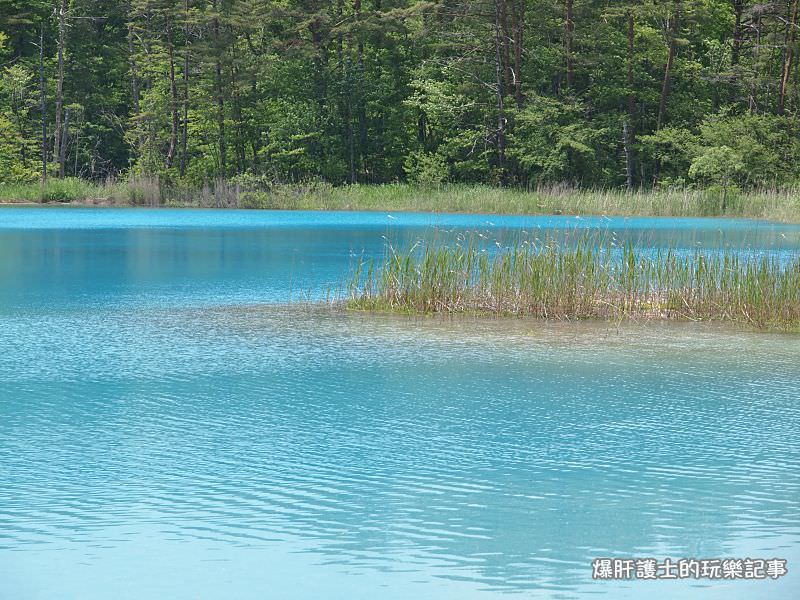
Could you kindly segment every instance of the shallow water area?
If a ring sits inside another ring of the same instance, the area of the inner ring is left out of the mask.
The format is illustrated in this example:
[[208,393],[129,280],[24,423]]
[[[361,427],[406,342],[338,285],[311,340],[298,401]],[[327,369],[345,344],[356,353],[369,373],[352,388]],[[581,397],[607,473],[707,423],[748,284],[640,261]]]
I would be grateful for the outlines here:
[[[507,237],[533,225],[525,218],[495,223],[494,217],[429,215],[321,214],[316,225],[293,214],[254,213],[254,222],[223,211],[186,211],[186,225],[178,212],[14,209],[0,212],[0,598],[371,598],[607,597],[612,598],[796,598],[800,552],[800,336],[758,333],[692,324],[545,323],[523,319],[415,317],[360,313],[286,302],[307,288],[322,289],[346,271],[353,255],[382,253],[387,236],[409,243],[421,236],[454,235],[466,230]],[[781,557],[789,560],[789,574],[775,581],[594,582],[590,561],[598,557]],[[791,249],[799,229],[790,226],[690,223],[614,223],[615,230],[667,244],[724,243]]]

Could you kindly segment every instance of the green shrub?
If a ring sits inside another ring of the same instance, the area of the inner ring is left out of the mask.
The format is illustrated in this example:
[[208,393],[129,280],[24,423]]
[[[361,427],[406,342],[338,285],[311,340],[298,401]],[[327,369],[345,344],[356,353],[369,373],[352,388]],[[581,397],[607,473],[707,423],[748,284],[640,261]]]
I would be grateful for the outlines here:
[[420,151],[408,156],[405,162],[404,168],[407,176],[410,182],[423,186],[439,186],[446,182],[448,178],[448,167],[446,162],[443,157],[438,154]]
[[275,202],[275,199],[271,197],[269,193],[265,192],[240,192],[238,203],[240,208],[249,209],[269,209],[278,208],[279,204]]
[[77,178],[66,178],[62,180],[56,179],[50,179],[41,187],[39,198],[41,202],[68,202],[85,200],[95,196],[96,189],[94,185]]

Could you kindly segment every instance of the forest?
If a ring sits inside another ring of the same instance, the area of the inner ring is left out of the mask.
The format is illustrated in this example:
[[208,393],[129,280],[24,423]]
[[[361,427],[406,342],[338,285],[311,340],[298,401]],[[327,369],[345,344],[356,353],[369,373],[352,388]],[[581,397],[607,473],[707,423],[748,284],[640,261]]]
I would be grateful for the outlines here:
[[324,182],[331,185],[406,182],[421,184],[462,183],[531,188],[549,184],[600,190],[727,186],[743,189],[786,189],[800,184],[800,62],[798,55],[798,0],[763,1],[729,0],[293,0],[0,0],[0,184],[62,178],[104,181],[145,175],[174,185],[199,186],[215,181]]

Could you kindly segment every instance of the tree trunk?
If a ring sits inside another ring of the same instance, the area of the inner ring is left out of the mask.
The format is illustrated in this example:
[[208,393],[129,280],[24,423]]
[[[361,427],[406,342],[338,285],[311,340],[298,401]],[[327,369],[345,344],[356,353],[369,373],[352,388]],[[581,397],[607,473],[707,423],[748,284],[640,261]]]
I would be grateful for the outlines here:
[[517,109],[521,109],[523,104],[522,85],[522,76],[521,69],[523,44],[524,22],[525,8],[526,0],[514,0],[512,7],[512,23],[514,46],[514,74],[515,100]]
[[628,116],[632,127],[635,113],[634,75],[634,34],[635,30],[634,23],[634,14],[629,10],[627,24],[627,76],[628,94],[627,98],[628,108]]
[[676,0],[675,5],[675,9],[669,35],[669,42],[667,59],[661,93],[656,128],[658,131],[662,128],[665,117],[670,85],[671,72],[677,45],[677,37],[680,31],[680,24],[679,24],[681,8],[681,0]]
[[[322,32],[323,22],[322,17],[317,16],[309,23],[308,28],[311,34],[313,53],[312,63],[313,67],[314,89],[315,98],[317,103],[316,126],[321,132],[325,127],[325,118],[327,95],[327,79],[326,75],[327,57],[327,49],[323,44],[323,36]],[[324,161],[325,152],[322,144],[313,144],[312,152],[319,165]],[[257,146],[258,138],[254,135],[254,165],[258,155]],[[253,94],[255,98],[256,89],[254,78],[253,83]]]
[[[360,31],[356,33],[358,34],[357,50],[357,109],[358,131],[358,161],[362,167],[362,172],[364,172],[363,166],[365,157],[364,155],[367,142],[366,109],[364,98],[364,45]],[[361,0],[354,0],[354,9],[356,22],[360,21],[361,15]]]
[[321,113],[325,105],[326,84],[324,68],[325,64],[325,49],[323,48],[321,27],[322,29],[322,21],[321,17],[317,17],[310,22],[308,27],[311,34],[312,44],[314,51],[312,61],[314,69],[314,88]]
[[[259,158],[261,146],[261,133],[256,123],[254,131],[251,126],[251,135],[252,163],[251,167],[255,173],[260,165],[260,158]],[[255,72],[251,72],[251,79],[250,83],[251,87],[251,98],[257,98],[257,76]],[[323,156],[321,150],[318,150],[320,158]]]
[[141,131],[138,126],[141,112],[140,101],[140,80],[134,45],[134,24],[131,4],[131,0],[127,0],[127,32],[128,54],[129,66],[131,79],[132,107],[133,115],[136,126],[134,129],[137,133],[135,140],[135,150],[140,153],[142,145],[142,136]]
[[[336,46],[338,79],[342,88],[340,110],[344,124],[344,139],[347,145],[346,149],[349,168],[348,180],[351,184],[356,182],[354,137],[352,123],[352,92],[350,78],[351,70],[350,61],[350,43],[348,38],[348,48],[347,65],[345,65],[344,54],[344,37],[339,31]],[[336,12],[338,22],[342,21],[344,9],[342,0],[337,0]]]
[[626,119],[623,123],[623,144],[625,161],[626,186],[629,192],[633,189],[633,160],[631,144],[632,136],[631,137],[630,127]]
[[787,41],[785,49],[779,94],[778,112],[779,116],[784,114],[786,95],[792,71],[798,21],[798,0],[794,0],[792,4],[791,15],[787,24],[788,29],[787,36]]
[[732,53],[731,58],[733,65],[738,65],[740,59],[740,55],[742,42],[742,19],[744,8],[744,0],[733,0],[733,5],[735,21],[734,23]]
[[46,99],[44,69],[44,23],[42,23],[40,29],[39,67],[40,89],[40,99],[41,121],[42,134],[41,145],[41,160],[42,164],[41,183],[44,184],[47,179],[47,137],[46,114]]
[[757,108],[756,96],[757,94],[757,79],[760,74],[759,61],[761,50],[761,24],[761,12],[759,11],[754,14],[753,25],[756,31],[756,38],[753,50],[754,76],[752,77],[751,90],[749,101],[749,110],[751,114],[755,112]]
[[66,106],[64,113],[64,117],[61,137],[59,155],[59,177],[63,179],[64,177],[66,155],[69,131],[69,124],[70,108]]
[[635,140],[635,130],[634,126],[635,112],[634,77],[634,16],[633,11],[628,11],[627,28],[628,55],[627,58],[627,81],[628,91],[627,104],[627,119],[624,123],[624,144],[626,164],[626,182],[628,190],[633,189],[633,175],[634,169],[632,148]]
[[566,65],[566,88],[571,89],[574,84],[574,67],[573,52],[574,30],[574,23],[573,0],[565,0],[565,7],[566,11],[565,20],[565,29],[564,46]]
[[[790,76],[793,82],[794,93],[794,97],[796,98],[800,97],[800,68],[797,66],[800,65],[800,61],[795,58],[794,63],[793,72]],[[795,128],[800,116],[800,110],[799,112],[795,106],[794,116]],[[800,19],[800,14],[798,16]]]
[[355,136],[352,121],[352,98],[348,98],[346,101],[346,135],[348,143],[349,184],[353,184],[357,183],[357,178],[355,162]]
[[59,34],[57,56],[58,54],[58,68],[56,90],[55,123],[54,140],[54,156],[58,162],[58,178],[64,178],[64,166],[61,149],[63,100],[64,62],[65,24],[67,5],[67,0],[61,0],[61,4],[59,12]]
[[172,23],[171,18],[167,16],[166,24],[167,34],[167,45],[169,65],[170,98],[171,126],[169,145],[166,157],[166,168],[169,169],[172,167],[177,147],[178,125],[179,125],[177,88],[175,76],[174,49],[174,40]]
[[184,45],[183,86],[181,136],[181,152],[179,170],[182,179],[185,175],[188,164],[187,144],[188,142],[188,121],[189,99],[189,72],[190,60],[188,46],[189,42],[188,7],[188,0],[184,0],[184,9],[186,22],[184,26]]
[[497,151],[498,167],[502,180],[502,172],[505,162],[505,152],[506,140],[505,127],[506,123],[504,103],[504,81],[502,64],[501,13],[501,4],[503,0],[495,0],[495,67],[496,83],[497,119]]
[[131,5],[129,0],[127,4],[128,10],[128,41],[129,61],[131,73],[131,85],[133,109],[134,114],[137,118],[140,113],[140,88],[137,63],[135,57],[133,39],[133,24],[131,12]]
[[215,81],[217,109],[218,133],[218,145],[220,164],[220,174],[223,178],[227,172],[226,149],[225,124],[225,110],[223,93],[222,72],[221,55],[223,51],[220,40],[220,34],[219,15],[217,12],[217,0],[213,0],[212,5],[214,12],[214,16],[212,24],[214,39],[215,67]]
[[501,34],[502,64],[504,80],[504,87],[507,91],[512,87],[513,83],[510,55],[510,43],[511,37],[508,24],[508,0],[500,0],[500,20]]
[[245,137],[243,128],[242,117],[242,104],[239,86],[239,71],[235,54],[232,58],[231,79],[231,99],[232,115],[235,127],[234,148],[236,155],[236,171],[238,175],[245,171],[246,155],[246,147],[244,141]]

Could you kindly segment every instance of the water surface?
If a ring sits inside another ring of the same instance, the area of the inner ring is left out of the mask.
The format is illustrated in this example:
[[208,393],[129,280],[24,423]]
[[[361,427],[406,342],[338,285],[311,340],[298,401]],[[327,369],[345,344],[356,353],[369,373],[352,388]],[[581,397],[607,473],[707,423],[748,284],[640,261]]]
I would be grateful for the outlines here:
[[[575,219],[446,215],[53,209],[0,209],[0,598],[373,598],[572,598],[590,595],[613,598],[795,598],[800,579],[792,569],[800,559],[800,337],[751,333],[691,325],[545,324],[523,320],[413,318],[355,314],[285,302],[336,282],[355,256],[381,255],[386,244],[470,232],[501,241],[532,229],[571,230]],[[593,583],[590,560],[596,557],[787,557],[791,574],[775,582]],[[797,226],[717,220],[583,219],[580,227],[610,227],[618,237],[666,247],[727,246],[790,252],[799,246]]]
[[483,215],[361,212],[257,211],[173,209],[41,208],[0,207],[0,311],[11,309],[70,308],[86,309],[88,305],[211,306],[320,298],[337,289],[358,261],[382,257],[389,247],[406,248],[420,240],[448,243],[477,243],[489,248],[549,237],[573,241],[592,231],[621,247],[628,242],[642,248],[669,248],[680,251],[727,248],[742,252],[763,251],[786,254],[800,252],[800,226],[766,222],[705,218],[682,219]]

